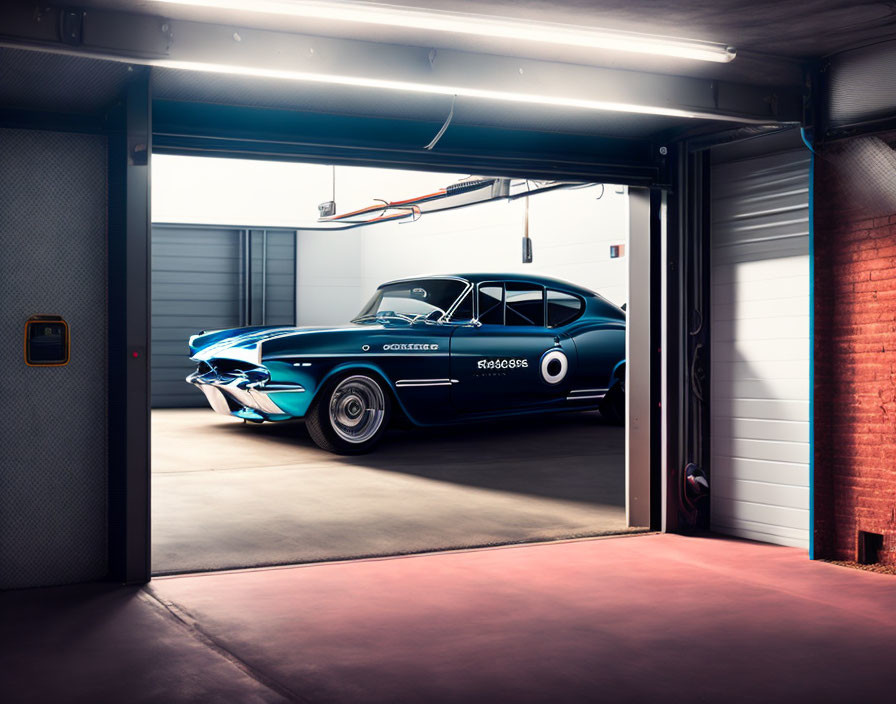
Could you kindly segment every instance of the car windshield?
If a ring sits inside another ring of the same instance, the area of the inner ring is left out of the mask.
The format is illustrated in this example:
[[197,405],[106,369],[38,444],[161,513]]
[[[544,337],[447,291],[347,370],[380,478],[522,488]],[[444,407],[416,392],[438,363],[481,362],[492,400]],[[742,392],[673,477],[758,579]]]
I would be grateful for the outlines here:
[[422,318],[438,319],[447,312],[467,287],[466,281],[454,279],[421,279],[385,285],[380,288],[353,321],[358,322],[381,320],[403,320],[410,322]]

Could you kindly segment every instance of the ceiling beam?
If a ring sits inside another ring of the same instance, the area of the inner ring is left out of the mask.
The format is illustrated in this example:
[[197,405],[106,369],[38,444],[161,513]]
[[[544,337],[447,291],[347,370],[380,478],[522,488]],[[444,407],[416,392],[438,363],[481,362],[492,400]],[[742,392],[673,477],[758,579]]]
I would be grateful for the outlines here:
[[287,80],[301,79],[296,85],[324,84],[343,79],[367,81],[387,91],[415,85],[423,92],[457,93],[475,100],[503,99],[518,103],[541,102],[573,110],[610,109],[626,112],[647,111],[683,119],[687,116],[746,124],[797,123],[802,120],[803,96],[793,87],[772,88],[693,77],[667,75],[468,52],[314,36],[171,19],[135,13],[51,8],[44,10],[6,4],[0,11],[0,45],[66,53],[146,65],[225,73],[235,70]]

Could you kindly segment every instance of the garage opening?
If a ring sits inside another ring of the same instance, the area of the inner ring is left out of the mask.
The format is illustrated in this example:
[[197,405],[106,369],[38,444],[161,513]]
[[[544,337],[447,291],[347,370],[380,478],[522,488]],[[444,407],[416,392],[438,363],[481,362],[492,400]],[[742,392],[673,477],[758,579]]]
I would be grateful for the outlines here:
[[152,565],[156,574],[300,563],[614,534],[648,529],[630,525],[626,514],[625,343],[629,289],[629,193],[625,186],[322,164],[158,155],[153,158],[152,297]]

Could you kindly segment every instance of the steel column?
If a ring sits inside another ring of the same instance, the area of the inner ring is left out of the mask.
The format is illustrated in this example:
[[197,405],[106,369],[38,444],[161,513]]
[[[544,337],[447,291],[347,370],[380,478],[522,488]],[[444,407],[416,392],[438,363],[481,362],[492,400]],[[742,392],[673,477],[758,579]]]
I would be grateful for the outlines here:
[[708,301],[709,271],[708,242],[710,229],[708,187],[709,152],[691,152],[686,142],[675,145],[673,156],[673,192],[669,194],[667,226],[663,240],[662,328],[662,456],[664,496],[662,502],[662,522],[665,532],[708,527],[709,509],[708,501],[703,499],[696,510],[686,500],[686,468],[691,462],[708,476],[709,459],[709,398],[703,391],[709,387],[709,322]]
[[626,513],[628,526],[651,526],[651,476],[652,458],[651,435],[653,431],[651,407],[651,376],[643,372],[651,366],[651,287],[643,285],[651,279],[651,198],[649,189],[630,188],[629,193],[629,231],[628,244],[629,290],[627,304],[626,343],[626,421],[625,433],[626,455]]
[[149,414],[150,364],[150,197],[151,99],[148,69],[138,74],[109,114],[109,333],[109,552],[110,579],[129,584],[146,583],[150,577],[150,418]]

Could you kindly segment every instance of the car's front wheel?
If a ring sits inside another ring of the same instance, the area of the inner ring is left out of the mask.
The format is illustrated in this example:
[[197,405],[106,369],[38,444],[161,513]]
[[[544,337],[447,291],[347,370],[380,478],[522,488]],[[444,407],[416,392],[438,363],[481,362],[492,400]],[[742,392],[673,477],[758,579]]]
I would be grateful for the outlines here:
[[377,379],[364,373],[354,373],[331,379],[319,393],[305,417],[305,424],[311,438],[322,449],[341,454],[363,454],[373,449],[387,429],[391,410],[391,401],[388,393]]

